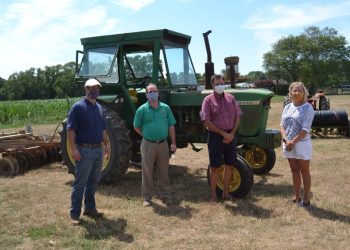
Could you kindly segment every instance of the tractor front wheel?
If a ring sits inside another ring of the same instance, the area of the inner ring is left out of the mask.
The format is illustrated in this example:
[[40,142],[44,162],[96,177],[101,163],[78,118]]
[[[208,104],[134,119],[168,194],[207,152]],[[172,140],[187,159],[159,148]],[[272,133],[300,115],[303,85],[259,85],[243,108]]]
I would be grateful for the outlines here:
[[244,149],[243,153],[243,157],[249,164],[252,169],[253,173],[257,175],[262,175],[266,174],[274,167],[276,159],[276,155],[274,150],[272,149],[256,147],[255,148],[248,148]]
[[[244,158],[237,154],[237,163],[233,166],[232,177],[231,181],[229,184],[229,193],[234,197],[238,198],[242,198],[246,196],[251,190],[254,180],[253,173],[249,165]],[[224,188],[224,166],[222,165],[219,169],[216,192],[219,198],[222,196]],[[207,179],[210,187],[210,164],[207,170]]]

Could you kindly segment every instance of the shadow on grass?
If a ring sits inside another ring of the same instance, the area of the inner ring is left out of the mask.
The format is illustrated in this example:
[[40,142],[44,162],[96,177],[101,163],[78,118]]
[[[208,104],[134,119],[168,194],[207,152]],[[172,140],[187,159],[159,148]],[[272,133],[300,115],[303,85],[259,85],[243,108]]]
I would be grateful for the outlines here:
[[[169,169],[169,178],[171,183],[172,197],[178,204],[182,201],[188,201],[196,203],[208,201],[209,189],[206,176],[206,169],[204,168],[197,169],[193,172],[190,172],[186,166],[175,165],[171,165]],[[131,168],[121,180],[114,184],[110,185],[99,185],[97,192],[103,195],[116,197],[137,198],[141,199],[141,183],[142,179],[141,174],[141,169]],[[157,185],[157,178],[154,178],[154,184]],[[157,196],[157,188],[155,188],[155,196]]]
[[127,226],[127,221],[124,219],[119,219],[115,221],[102,217],[103,218],[91,219],[81,219],[81,226],[85,227],[87,231],[85,238],[88,239],[101,240],[109,238],[115,238],[120,241],[130,243],[134,241],[133,235],[128,234],[124,233]]
[[257,206],[245,198],[244,200],[235,200],[231,203],[225,202],[224,207],[229,210],[232,214],[233,215],[239,215],[253,217],[260,219],[267,219],[271,217],[271,215],[272,211],[261,207]]
[[266,184],[266,183],[262,178],[262,180],[255,183],[254,184],[251,192],[252,196],[259,197],[274,197],[272,196],[279,197],[284,197],[288,199],[292,197],[293,189],[293,185],[291,184]]
[[313,216],[320,219],[325,219],[333,221],[339,221],[345,223],[350,224],[350,216],[340,214],[333,211],[326,210],[322,208],[317,207],[311,204],[311,206],[305,209]]
[[167,206],[163,206],[156,204],[158,203],[153,203],[152,206],[154,212],[161,216],[172,217],[178,217],[178,218],[186,220],[191,218],[192,217],[192,213],[194,209],[187,205],[184,207],[180,206],[178,201],[174,204]]

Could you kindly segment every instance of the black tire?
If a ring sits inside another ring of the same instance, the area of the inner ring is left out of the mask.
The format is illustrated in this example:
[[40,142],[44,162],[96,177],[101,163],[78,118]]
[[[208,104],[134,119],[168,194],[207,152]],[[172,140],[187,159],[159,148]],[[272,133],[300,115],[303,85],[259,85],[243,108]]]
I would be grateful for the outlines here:
[[330,101],[328,97],[326,96],[320,96],[319,99],[319,110],[330,110]]
[[[109,159],[104,159],[101,175],[100,183],[111,183],[121,178],[125,173],[128,167],[131,156],[131,144],[130,133],[125,124],[125,123],[116,112],[109,110],[104,109],[104,117],[106,122],[108,138],[111,152]],[[74,175],[75,173],[75,165],[69,149],[70,148],[67,142],[67,134],[66,121],[62,122],[63,128],[61,132],[61,153],[63,160],[67,166],[68,172]]]
[[[242,198],[246,196],[250,192],[254,182],[254,178],[253,173],[249,165],[243,157],[237,154],[237,164],[233,168],[233,177],[231,182],[229,186],[229,193],[234,197],[238,198]],[[224,167],[221,167],[219,170],[217,186],[216,191],[218,197],[222,197],[224,186],[223,178],[224,174]],[[207,179],[210,187],[210,164],[207,170]]]
[[283,108],[290,103],[291,103],[291,98],[290,100],[289,95],[288,95],[284,97]]
[[274,166],[276,161],[276,155],[274,150],[265,148],[255,147],[255,151],[251,148],[247,148],[243,149],[243,157],[248,163],[252,169],[253,173],[256,175],[263,175],[269,173]]

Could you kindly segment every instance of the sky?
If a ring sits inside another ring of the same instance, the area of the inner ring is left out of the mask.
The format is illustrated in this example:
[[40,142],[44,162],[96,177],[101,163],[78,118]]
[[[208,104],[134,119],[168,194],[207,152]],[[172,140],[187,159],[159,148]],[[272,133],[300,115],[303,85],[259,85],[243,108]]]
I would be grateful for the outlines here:
[[0,7],[0,53],[1,57],[0,70],[0,77],[7,79],[11,74],[27,70],[32,67],[39,68],[75,61],[75,51],[82,49],[80,38],[87,37],[166,28],[192,37],[189,48],[196,72],[203,73],[207,57],[203,36],[204,31],[212,30],[209,39],[213,62],[215,66],[215,72],[220,73],[225,67],[224,58],[230,56],[236,56],[240,57],[239,72],[244,75],[252,71],[262,71],[263,54],[268,52],[272,49],[272,45],[280,39],[289,35],[300,35],[306,27],[315,26],[320,28],[329,27],[336,29],[350,44],[350,0],[290,0],[283,1],[263,0],[113,0],[1,0]]

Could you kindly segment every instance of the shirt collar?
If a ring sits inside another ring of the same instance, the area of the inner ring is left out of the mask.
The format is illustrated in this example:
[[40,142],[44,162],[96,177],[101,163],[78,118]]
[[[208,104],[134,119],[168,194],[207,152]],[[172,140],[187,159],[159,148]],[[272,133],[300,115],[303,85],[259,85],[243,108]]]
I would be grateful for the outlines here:
[[215,91],[213,91],[214,97],[217,98],[221,99],[225,97],[225,93],[224,91],[222,95],[217,94]]
[[146,103],[147,103],[146,106],[147,104],[147,108],[151,108],[151,109],[155,110],[159,109],[160,105],[160,101],[158,99],[158,108],[156,109],[151,106],[148,100]]

